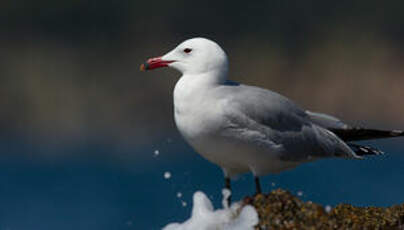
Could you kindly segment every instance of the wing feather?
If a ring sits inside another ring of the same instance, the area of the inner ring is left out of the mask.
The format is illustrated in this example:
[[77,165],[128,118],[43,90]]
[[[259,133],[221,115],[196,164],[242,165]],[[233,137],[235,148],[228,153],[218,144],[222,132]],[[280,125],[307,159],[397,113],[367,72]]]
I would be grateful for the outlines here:
[[333,133],[313,122],[309,115],[292,101],[283,96],[271,91],[256,87],[241,85],[229,86],[225,89],[221,89],[221,92],[225,92],[226,98],[225,97],[227,111],[226,115],[233,127],[241,127],[245,133],[247,128],[255,132],[259,132],[264,138],[277,145],[277,150],[280,157],[285,160],[295,161],[310,158],[316,158],[336,156],[359,158],[344,142]]

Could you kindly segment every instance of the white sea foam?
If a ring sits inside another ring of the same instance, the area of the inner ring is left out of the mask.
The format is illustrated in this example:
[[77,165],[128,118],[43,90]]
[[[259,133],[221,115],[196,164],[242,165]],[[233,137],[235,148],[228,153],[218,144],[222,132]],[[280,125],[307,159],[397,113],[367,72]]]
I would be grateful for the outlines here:
[[[235,203],[230,206],[232,207],[225,207],[222,209],[214,210],[212,203],[203,192],[197,191],[193,197],[193,208],[191,217],[183,223],[171,223],[164,227],[163,230],[254,230],[254,226],[258,223],[258,215],[255,209],[251,205],[244,206],[240,211],[240,203]],[[226,190],[223,195],[225,196],[230,195]]]

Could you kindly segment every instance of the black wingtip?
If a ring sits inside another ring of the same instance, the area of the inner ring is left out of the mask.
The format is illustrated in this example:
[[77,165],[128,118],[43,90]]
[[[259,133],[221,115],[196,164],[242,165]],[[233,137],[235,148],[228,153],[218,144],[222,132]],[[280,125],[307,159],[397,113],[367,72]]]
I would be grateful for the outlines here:
[[404,131],[400,130],[380,130],[368,129],[360,128],[354,127],[356,128],[342,129],[328,129],[331,131],[343,140],[346,141],[356,141],[372,139],[387,138],[404,136]]
[[378,149],[368,146],[361,145],[352,143],[348,143],[348,145],[358,156],[371,155],[383,155],[386,154],[382,151]]
[[404,136],[404,131],[400,130],[393,130],[390,132],[391,136]]

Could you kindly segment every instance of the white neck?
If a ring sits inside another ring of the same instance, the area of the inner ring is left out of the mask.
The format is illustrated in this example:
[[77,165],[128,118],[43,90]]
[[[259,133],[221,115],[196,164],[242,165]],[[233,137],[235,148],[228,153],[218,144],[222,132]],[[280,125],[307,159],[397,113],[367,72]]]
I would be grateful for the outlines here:
[[186,74],[182,75],[178,81],[175,86],[174,93],[174,105],[179,108],[187,105],[194,104],[198,104],[198,100],[203,100],[208,90],[222,84],[226,81],[226,74],[222,73],[221,75],[216,75],[211,72],[200,74]]
[[201,86],[218,85],[222,84],[226,81],[227,77],[227,70],[225,71],[219,71],[221,72],[213,71],[207,72],[199,74],[183,74],[180,79],[180,81],[183,80],[189,81],[189,84],[197,84]]

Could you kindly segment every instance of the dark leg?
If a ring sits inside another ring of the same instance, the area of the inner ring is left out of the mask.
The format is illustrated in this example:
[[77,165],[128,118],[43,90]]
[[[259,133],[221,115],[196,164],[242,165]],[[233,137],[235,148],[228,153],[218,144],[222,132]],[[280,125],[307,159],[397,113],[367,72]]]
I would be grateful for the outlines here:
[[258,176],[256,176],[254,177],[255,181],[256,189],[256,194],[260,194],[262,193],[260,181]]
[[[231,181],[229,177],[225,177],[225,188],[229,190],[231,193]],[[228,204],[230,207],[231,202],[231,195],[229,196],[227,202],[228,200]]]

